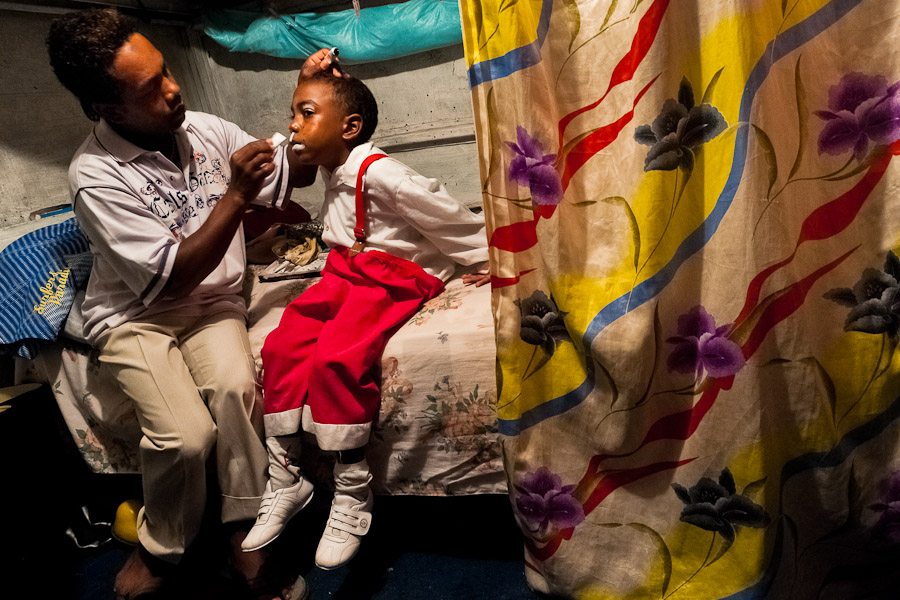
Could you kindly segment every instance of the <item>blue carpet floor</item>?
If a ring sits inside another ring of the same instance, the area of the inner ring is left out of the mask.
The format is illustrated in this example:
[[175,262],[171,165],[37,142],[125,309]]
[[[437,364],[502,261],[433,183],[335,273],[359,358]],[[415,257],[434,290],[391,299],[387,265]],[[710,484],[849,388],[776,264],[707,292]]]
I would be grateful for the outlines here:
[[[348,565],[333,571],[320,570],[313,565],[315,546],[329,507],[312,505],[292,521],[287,531],[271,546],[273,562],[287,580],[299,575],[305,577],[311,591],[310,600],[328,599],[527,600],[543,597],[530,590],[525,582],[521,543],[511,518],[506,496],[460,498],[379,497],[376,502],[373,524],[358,556]],[[80,549],[65,535],[47,539],[24,555],[6,562],[3,569],[14,568],[11,578],[4,577],[3,589],[41,589],[37,597],[68,598],[75,600],[111,600],[114,577],[132,549],[114,540],[94,549]],[[219,549],[225,545],[213,543],[213,534],[207,532],[161,597],[176,600],[183,598],[237,600],[247,597],[229,576]],[[103,527],[94,527],[92,533],[101,537],[105,532]],[[81,532],[82,541],[89,541],[92,532]],[[21,587],[12,583],[21,578]]]
[[[309,506],[294,518],[280,538],[271,544],[272,568],[286,581],[299,574],[308,580],[312,600],[398,600],[529,600],[541,598],[525,584],[522,542],[506,495],[462,497],[376,497],[372,527],[357,557],[348,565],[333,571],[318,570],[313,563],[315,548],[327,517],[331,498],[330,490],[320,489]],[[48,389],[15,399],[0,416],[0,598],[51,598],[55,600],[112,600],[114,577],[132,551],[130,547],[112,540],[93,548],[78,548],[67,530],[83,545],[109,538],[109,526],[91,526],[90,522],[111,521],[121,500],[140,496],[140,481],[136,476],[108,476],[91,473],[75,449]],[[228,574],[223,529],[210,518],[170,584],[158,597],[167,600],[240,600],[248,597]]]

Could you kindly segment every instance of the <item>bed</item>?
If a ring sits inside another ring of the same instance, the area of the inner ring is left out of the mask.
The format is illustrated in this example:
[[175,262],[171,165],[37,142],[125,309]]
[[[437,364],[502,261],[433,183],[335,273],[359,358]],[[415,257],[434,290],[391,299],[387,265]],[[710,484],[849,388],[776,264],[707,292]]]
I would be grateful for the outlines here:
[[[444,292],[429,302],[392,337],[384,353],[382,368],[382,407],[366,454],[374,474],[373,489],[381,495],[427,495],[444,496],[507,493],[496,418],[495,346],[489,286],[465,286],[458,275],[449,281]],[[113,380],[99,365],[97,352],[79,339],[78,298],[58,339],[44,342],[33,359],[16,359],[16,383],[41,382],[50,385],[72,438],[90,469],[96,473],[139,473],[137,451],[140,433],[132,406]],[[267,334],[276,326],[284,307],[318,279],[311,277],[261,282],[262,265],[249,265],[243,290],[248,304],[248,328],[254,356],[260,366],[259,352]],[[314,479],[330,472],[328,457],[312,449],[303,455]]]

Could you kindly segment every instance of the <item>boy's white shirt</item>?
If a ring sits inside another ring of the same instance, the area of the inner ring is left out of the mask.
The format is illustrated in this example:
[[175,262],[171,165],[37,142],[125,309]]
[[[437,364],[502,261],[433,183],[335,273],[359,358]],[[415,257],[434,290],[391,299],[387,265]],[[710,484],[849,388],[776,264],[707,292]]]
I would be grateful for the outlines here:
[[[364,177],[365,226],[367,235],[366,250],[379,250],[413,262],[431,275],[445,281],[452,277],[456,264],[471,265],[488,261],[487,239],[483,215],[474,213],[450,195],[436,179],[424,177],[396,159],[388,157],[373,162],[368,168]],[[325,186],[325,197],[319,217],[325,227],[321,238],[330,246],[340,245],[350,248],[355,242],[353,231],[356,225],[355,190],[359,169],[366,156],[385,153],[369,142],[353,148],[345,163],[331,172],[320,166],[320,173]]]
[[[83,306],[85,337],[93,343],[105,331],[129,320],[177,311],[179,315],[192,316],[229,310],[246,311],[241,293],[246,266],[243,229],[239,226],[220,264],[185,298],[164,298],[159,295],[168,280],[180,242],[193,233],[205,222],[219,198],[225,194],[231,178],[229,161],[232,153],[255,139],[235,125],[213,115],[188,110],[184,124],[175,133],[183,168],[173,164],[160,153],[144,150],[123,139],[104,121],[100,121],[76,153],[69,168],[69,181],[76,217],[90,240],[94,259]],[[266,200],[283,199],[289,192],[287,164],[283,147],[276,149],[274,173],[266,179],[259,197]]]

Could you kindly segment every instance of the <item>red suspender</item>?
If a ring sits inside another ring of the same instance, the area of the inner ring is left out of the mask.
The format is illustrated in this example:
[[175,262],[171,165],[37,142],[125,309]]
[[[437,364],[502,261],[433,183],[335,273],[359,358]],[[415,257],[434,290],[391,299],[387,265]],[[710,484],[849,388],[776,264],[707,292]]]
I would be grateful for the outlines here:
[[387,157],[385,154],[374,154],[365,158],[360,167],[357,179],[355,194],[356,216],[356,226],[354,230],[356,241],[354,248],[358,246],[360,251],[366,241],[365,220],[365,207],[363,201],[363,177],[369,166],[375,161]]

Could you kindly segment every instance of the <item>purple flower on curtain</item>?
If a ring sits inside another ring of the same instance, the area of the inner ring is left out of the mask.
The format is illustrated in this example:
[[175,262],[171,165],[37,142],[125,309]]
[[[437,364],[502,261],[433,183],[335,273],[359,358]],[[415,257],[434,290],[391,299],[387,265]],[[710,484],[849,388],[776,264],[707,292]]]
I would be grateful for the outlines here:
[[829,89],[828,110],[815,111],[816,115],[826,121],[818,140],[819,154],[840,155],[852,150],[854,159],[860,160],[866,155],[871,141],[877,144],[890,144],[900,138],[900,81],[889,86],[885,77],[854,72],[843,75],[839,83]]
[[689,81],[684,77],[679,88],[678,99],[670,98],[665,101],[661,111],[651,125],[641,125],[636,128],[634,137],[637,142],[651,147],[645,158],[645,171],[661,170],[669,171],[679,168],[686,172],[693,171],[695,151],[703,144],[713,139],[726,129],[727,123],[719,111],[708,103],[695,105],[693,90]]
[[895,471],[886,479],[881,482],[881,501],[868,507],[881,514],[873,529],[873,533],[878,537],[892,543],[900,543],[900,471]]
[[716,378],[729,376],[738,372],[745,365],[745,359],[739,346],[726,337],[731,325],[716,327],[714,318],[708,314],[704,307],[697,305],[678,318],[677,335],[666,339],[667,343],[676,344],[667,361],[668,369],[683,373],[694,373],[699,377],[704,370],[711,377]]
[[515,486],[515,507],[524,525],[534,534],[543,534],[551,527],[562,529],[574,527],[583,521],[585,517],[582,504],[573,495],[574,485],[563,486],[561,477],[551,472],[545,467],[541,467],[536,471],[528,473],[520,485]]
[[845,324],[845,330],[876,334],[887,334],[892,337],[896,337],[900,328],[900,264],[900,260],[893,251],[888,251],[883,271],[872,268],[866,268],[853,288],[835,288],[825,293],[825,298],[850,308]]
[[544,154],[542,144],[530,136],[523,127],[517,126],[517,143],[506,142],[516,155],[509,166],[509,179],[530,189],[534,203],[540,205],[558,205],[563,196],[563,192],[560,175],[555,167],[556,154]]
[[702,478],[690,489],[673,482],[672,487],[678,497],[685,505],[680,516],[680,520],[705,530],[717,532],[730,542],[734,542],[737,526],[745,526],[757,528],[765,527],[771,520],[765,509],[746,496],[737,494],[734,479],[727,467],[721,473],[717,482],[707,477]]
[[560,311],[553,300],[540,290],[536,290],[530,297],[523,299],[518,303],[521,315],[520,328],[520,336],[522,340],[529,344],[540,347],[549,357],[554,354],[559,342],[571,340],[563,318],[568,314]]

